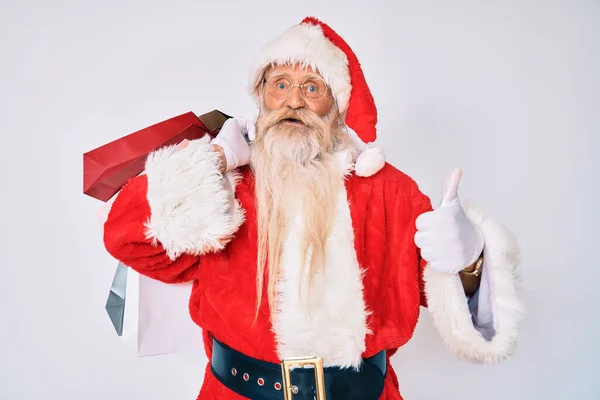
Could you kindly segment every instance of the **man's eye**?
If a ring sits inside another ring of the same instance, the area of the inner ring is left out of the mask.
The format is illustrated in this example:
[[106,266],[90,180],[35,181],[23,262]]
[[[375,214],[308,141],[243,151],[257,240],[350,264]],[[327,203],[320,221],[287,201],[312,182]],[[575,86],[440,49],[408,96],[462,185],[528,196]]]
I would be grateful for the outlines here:
[[277,86],[278,89],[283,90],[286,88],[286,84],[284,83],[278,83]]

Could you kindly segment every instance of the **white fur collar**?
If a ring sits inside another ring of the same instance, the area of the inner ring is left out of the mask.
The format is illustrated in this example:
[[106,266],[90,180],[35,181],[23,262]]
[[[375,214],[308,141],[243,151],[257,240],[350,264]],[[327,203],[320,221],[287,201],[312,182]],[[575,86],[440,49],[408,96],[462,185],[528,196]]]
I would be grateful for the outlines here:
[[320,356],[326,366],[359,367],[365,346],[365,337],[368,333],[367,324],[367,313],[363,298],[362,272],[358,264],[354,247],[354,235],[349,205],[347,201],[347,194],[343,186],[338,198],[333,230],[327,244],[327,262],[325,272],[316,276],[312,290],[308,296],[309,300],[307,310],[302,309],[299,294],[301,248],[300,242],[304,219],[299,212],[295,215],[286,234],[282,258],[282,277],[279,283],[279,308],[274,318],[275,335],[278,342],[278,350],[281,358],[304,356]]

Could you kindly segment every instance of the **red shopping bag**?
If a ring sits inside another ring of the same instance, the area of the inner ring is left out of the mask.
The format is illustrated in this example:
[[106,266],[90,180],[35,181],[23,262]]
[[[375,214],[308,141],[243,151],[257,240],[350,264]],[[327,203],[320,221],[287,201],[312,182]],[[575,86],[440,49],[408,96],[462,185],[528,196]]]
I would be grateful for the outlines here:
[[105,202],[118,192],[127,181],[143,171],[146,159],[150,153],[163,147],[177,144],[186,139],[191,140],[198,139],[208,134],[214,138],[227,119],[231,117],[217,110],[198,116],[191,112],[180,115],[135,132],[97,148],[83,154],[83,190],[85,194]]

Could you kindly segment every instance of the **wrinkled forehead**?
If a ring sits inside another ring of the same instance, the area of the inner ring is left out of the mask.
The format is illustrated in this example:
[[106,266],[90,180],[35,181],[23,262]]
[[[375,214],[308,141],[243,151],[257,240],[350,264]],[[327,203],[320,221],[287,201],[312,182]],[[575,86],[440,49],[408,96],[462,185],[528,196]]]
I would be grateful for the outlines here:
[[264,69],[263,75],[263,80],[265,81],[269,79],[272,75],[277,74],[285,74],[289,76],[292,80],[296,80],[301,81],[310,76],[316,76],[323,77],[319,70],[310,65],[292,64],[273,64]]

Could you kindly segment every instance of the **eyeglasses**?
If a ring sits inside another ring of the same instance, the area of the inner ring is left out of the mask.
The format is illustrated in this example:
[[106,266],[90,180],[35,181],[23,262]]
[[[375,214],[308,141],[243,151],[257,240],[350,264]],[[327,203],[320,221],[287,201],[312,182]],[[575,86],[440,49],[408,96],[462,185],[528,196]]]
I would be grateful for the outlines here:
[[293,84],[291,79],[287,74],[277,73],[270,76],[266,83],[266,89],[267,93],[277,99],[285,99],[290,95],[294,87],[299,87],[303,96],[311,100],[318,100],[324,98],[329,90],[328,86],[322,78],[318,76],[312,75],[308,77],[299,85]]

